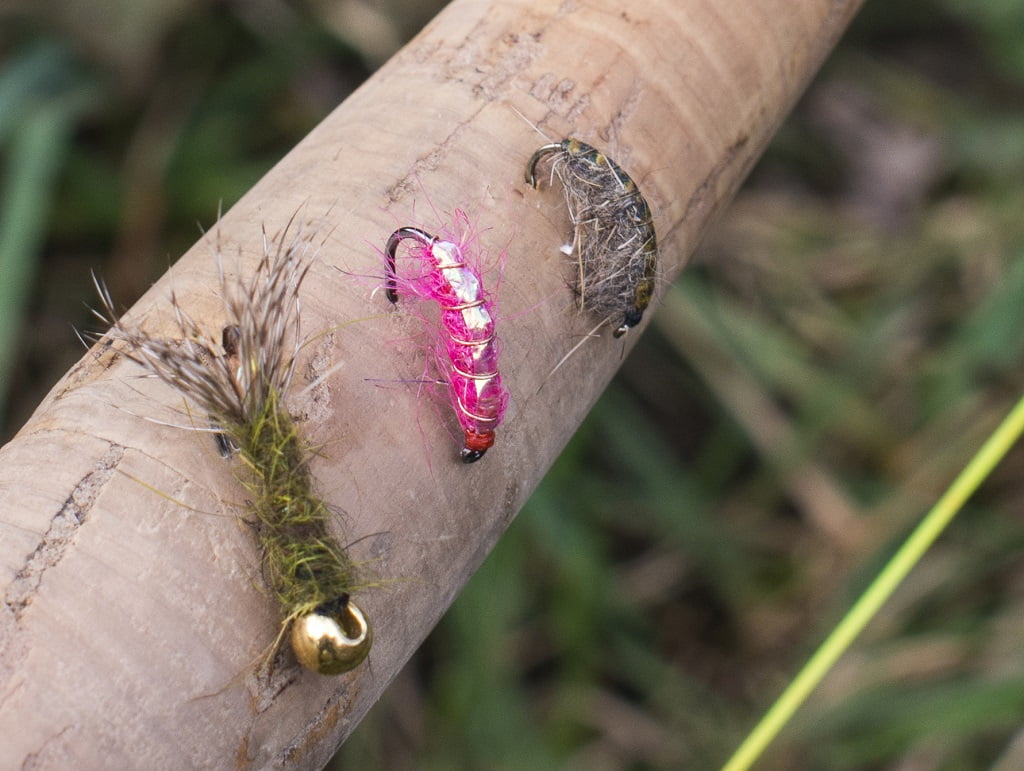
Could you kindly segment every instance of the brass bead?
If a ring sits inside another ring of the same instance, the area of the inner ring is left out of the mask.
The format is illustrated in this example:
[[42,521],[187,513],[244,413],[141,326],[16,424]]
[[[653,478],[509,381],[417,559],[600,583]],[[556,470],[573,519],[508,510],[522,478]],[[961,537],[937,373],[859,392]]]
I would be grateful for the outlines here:
[[334,675],[346,672],[358,666],[368,655],[372,642],[372,633],[369,625],[360,609],[346,597],[321,605],[313,611],[297,618],[292,623],[291,642],[294,653],[301,664],[310,670],[326,675]]

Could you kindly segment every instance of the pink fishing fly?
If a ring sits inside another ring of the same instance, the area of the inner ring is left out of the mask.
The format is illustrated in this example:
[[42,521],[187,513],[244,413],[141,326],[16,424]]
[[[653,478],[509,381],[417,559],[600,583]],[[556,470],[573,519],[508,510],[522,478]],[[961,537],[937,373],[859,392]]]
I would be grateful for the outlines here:
[[[451,399],[464,436],[461,458],[467,464],[479,460],[494,443],[496,429],[502,420],[509,398],[498,369],[499,341],[495,333],[494,302],[483,287],[479,270],[466,261],[466,244],[441,239],[415,227],[402,227],[390,235],[385,250],[385,291],[390,303],[397,303],[399,280],[396,273],[396,253],[399,243],[407,238],[415,241],[408,254],[419,263],[419,273],[413,277],[400,279],[403,289],[414,295],[437,302],[440,308],[440,324],[442,335],[437,346],[438,364],[449,385]],[[457,212],[457,220],[466,216]]]

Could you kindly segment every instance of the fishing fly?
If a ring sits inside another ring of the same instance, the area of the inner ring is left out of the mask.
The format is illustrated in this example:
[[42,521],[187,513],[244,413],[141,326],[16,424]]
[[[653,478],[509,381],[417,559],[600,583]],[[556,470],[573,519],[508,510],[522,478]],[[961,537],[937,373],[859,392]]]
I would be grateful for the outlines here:
[[[493,300],[483,288],[480,271],[468,262],[466,239],[458,242],[442,239],[415,227],[402,227],[390,235],[385,248],[385,288],[388,301],[397,304],[399,282],[405,291],[421,298],[436,301],[440,308],[440,325],[442,332],[437,348],[438,365],[449,386],[451,400],[464,435],[461,459],[466,464],[479,460],[494,443],[496,430],[502,420],[509,398],[498,369],[499,341],[495,332]],[[403,239],[414,242],[407,253],[418,263],[419,271],[412,278],[399,278],[396,271],[396,252]],[[465,214],[456,211],[456,220],[465,223]]]
[[311,670],[332,676],[354,669],[366,658],[372,643],[371,625],[351,597],[357,572],[347,552],[329,532],[330,511],[316,491],[309,465],[311,453],[283,402],[295,371],[300,342],[299,290],[315,256],[311,237],[300,227],[292,234],[293,217],[279,236],[268,240],[264,230],[264,253],[251,280],[226,278],[219,247],[216,252],[221,291],[228,322],[221,331],[219,345],[181,306],[172,292],[171,300],[181,339],[158,338],[117,316],[107,287],[94,278],[104,311],[95,315],[112,326],[111,335],[127,344],[126,355],[207,412],[223,437],[217,441],[225,454],[238,453],[242,464],[239,477],[250,495],[246,506],[261,547],[264,578],[282,608],[283,620],[279,642],[287,632],[297,660]]
[[542,146],[531,157],[526,168],[525,179],[534,189],[538,187],[537,167],[544,159],[551,158],[551,174],[560,181],[574,231],[573,248],[577,256],[578,268],[572,284],[580,307],[605,321],[616,319],[620,321],[613,333],[618,338],[640,323],[654,293],[658,254],[653,219],[647,203],[634,181],[611,159],[593,147],[575,138]]

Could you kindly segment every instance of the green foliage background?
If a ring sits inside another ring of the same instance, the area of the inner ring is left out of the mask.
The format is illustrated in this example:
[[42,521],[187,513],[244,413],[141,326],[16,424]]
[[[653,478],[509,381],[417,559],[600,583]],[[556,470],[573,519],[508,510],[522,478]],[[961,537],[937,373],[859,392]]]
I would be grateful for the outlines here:
[[[1024,59],[1024,2],[898,1],[869,4],[785,126],[733,206],[675,286],[662,288],[652,327],[512,528],[424,647],[338,756],[338,767],[539,769],[708,768],[720,764],[1021,392],[1024,379]],[[437,9],[432,3],[263,2],[26,0],[0,9],[0,393],[4,437],[13,434],[52,384],[82,354],[71,327],[88,328],[89,270],[98,267],[124,302],[141,293],[207,226]],[[761,767],[821,769],[1024,768],[1024,514],[1021,507],[1024,452],[1014,451],[790,726]]]

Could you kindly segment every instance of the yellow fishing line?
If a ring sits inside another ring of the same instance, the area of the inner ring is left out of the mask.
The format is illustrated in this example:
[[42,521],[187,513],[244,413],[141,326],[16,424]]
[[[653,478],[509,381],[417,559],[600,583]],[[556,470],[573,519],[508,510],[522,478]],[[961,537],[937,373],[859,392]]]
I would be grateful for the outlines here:
[[1024,397],[1022,397],[918,526],[811,658],[723,767],[723,771],[743,771],[751,767],[877,612],[955,516],[963,505],[998,464],[1024,431]]

